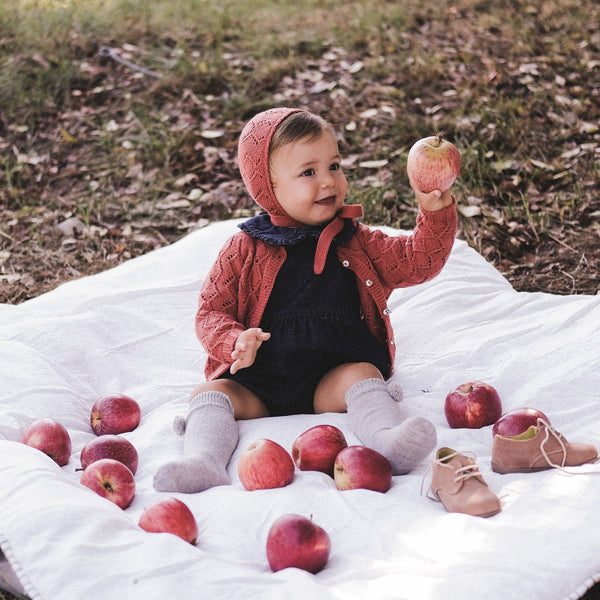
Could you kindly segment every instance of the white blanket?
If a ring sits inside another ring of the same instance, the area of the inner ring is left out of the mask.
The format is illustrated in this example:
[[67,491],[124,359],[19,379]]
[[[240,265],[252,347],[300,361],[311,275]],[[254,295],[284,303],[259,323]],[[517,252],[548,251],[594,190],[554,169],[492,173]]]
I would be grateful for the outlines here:
[[[233,483],[193,495],[176,495],[191,508],[199,524],[199,540],[195,547],[169,534],[147,534],[136,525],[143,508],[165,495],[154,491],[151,479],[159,464],[182,453],[182,440],[171,431],[174,416],[184,414],[190,389],[203,379],[204,353],[194,334],[193,321],[200,284],[226,238],[236,231],[237,220],[206,226],[174,244],[97,275],[77,280],[19,306],[0,305],[0,546],[25,591],[33,600],[206,598],[211,600],[286,599],[526,600],[579,598],[600,576],[600,476],[592,474],[566,475],[557,471],[500,475],[491,471],[492,426],[476,430],[448,428],[443,411],[445,395],[458,384],[473,380],[487,381],[499,391],[505,411],[521,406],[539,407],[569,440],[600,444],[600,297],[518,293],[484,258],[458,240],[443,274],[427,284],[395,292],[390,300],[398,350],[394,380],[410,410],[430,418],[438,429],[438,445],[475,453],[483,476],[502,501],[502,513],[487,519],[447,513],[441,504],[426,498],[428,462],[407,476],[396,477],[387,494],[361,490],[338,492],[329,476],[296,470],[294,483],[282,489],[245,492],[237,476],[238,455],[253,439],[269,437],[290,450],[294,437],[317,423],[331,423],[343,429],[349,443],[358,443],[344,415],[332,414],[269,418],[240,423],[240,442],[228,468]],[[79,451],[93,436],[88,419],[94,400],[113,391],[132,395],[142,407],[142,424],[127,436],[140,453],[136,498],[125,512],[79,484]],[[330,534],[332,549],[327,567],[316,576],[294,568],[271,573],[265,556],[265,541],[270,524],[285,512],[310,516]],[[54,417],[67,427],[73,440],[73,456],[62,469],[41,453],[18,442],[23,428],[38,417]]]

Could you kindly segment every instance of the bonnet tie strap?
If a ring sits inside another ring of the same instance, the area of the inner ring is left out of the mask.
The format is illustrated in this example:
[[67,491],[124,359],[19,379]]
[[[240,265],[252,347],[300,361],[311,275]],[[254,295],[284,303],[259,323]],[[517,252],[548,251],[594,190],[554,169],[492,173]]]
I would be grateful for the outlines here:
[[[334,238],[343,228],[345,218],[360,218],[363,214],[363,209],[361,205],[357,204],[353,205],[344,205],[336,214],[333,220],[324,228],[319,237],[316,250],[313,269],[315,274],[320,274],[323,272],[328,252],[331,244]],[[288,216],[272,215],[271,220],[272,224],[276,226],[289,227],[303,227],[306,226]]]

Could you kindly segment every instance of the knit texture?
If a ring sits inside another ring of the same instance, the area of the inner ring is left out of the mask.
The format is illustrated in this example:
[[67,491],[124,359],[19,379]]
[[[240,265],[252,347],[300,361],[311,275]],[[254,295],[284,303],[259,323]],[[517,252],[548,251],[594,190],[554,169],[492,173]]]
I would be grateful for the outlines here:
[[184,441],[184,458],[163,464],[154,475],[153,484],[156,490],[172,492],[195,493],[220,485],[226,485],[230,483],[226,468],[238,441],[238,425],[235,420],[233,407],[227,394],[216,391],[207,391],[199,394],[190,401],[190,409],[185,423],[185,427],[181,428],[181,422],[177,421],[176,427],[183,429]]
[[[274,192],[270,176],[269,161],[269,150],[272,137],[279,124],[287,117],[296,112],[302,112],[298,109],[276,108],[259,113],[248,122],[242,131],[238,145],[238,159],[243,181],[254,200],[269,214],[274,225],[282,227],[304,227],[303,224],[291,218],[280,205]],[[316,274],[322,274],[330,245],[333,239],[344,227],[344,218],[357,219],[363,215],[362,205],[343,205],[335,217],[324,229],[320,236],[315,255],[314,270]]]
[[242,130],[238,144],[238,161],[242,178],[252,198],[271,216],[286,218],[287,214],[277,200],[271,184],[269,169],[269,149],[272,136],[278,125],[288,116],[300,109],[280,108],[275,108],[260,113],[251,119]]
[[[336,246],[338,259],[355,273],[358,284],[362,313],[371,331],[383,345],[388,347],[392,366],[394,361],[395,348],[387,301],[392,291],[396,288],[420,284],[433,278],[441,271],[450,253],[454,241],[457,220],[455,208],[454,204],[436,212],[420,211],[414,232],[410,235],[390,236],[379,230],[372,230],[360,223],[351,239]],[[208,354],[205,369],[206,380],[216,379],[232,364],[231,355],[237,337],[248,327],[258,327],[279,270],[286,257],[285,247],[272,245],[240,231],[229,239],[223,247],[202,286],[195,323],[197,336]]]
[[394,475],[406,474],[416,467],[434,449],[437,439],[435,428],[431,422],[420,416],[408,416],[402,405],[394,401],[388,390],[386,383],[381,379],[371,378],[356,383],[345,394],[349,423],[363,444],[379,452],[390,461]]
[[[308,239],[318,239],[324,228],[316,226],[298,228],[275,226],[267,214],[260,214],[245,221],[237,226],[243,231],[247,233],[251,236],[262,240],[270,244],[284,246],[292,246],[303,242]],[[358,224],[350,220],[344,220],[344,227],[340,233],[336,236],[335,240],[338,244],[346,242],[354,235]]]

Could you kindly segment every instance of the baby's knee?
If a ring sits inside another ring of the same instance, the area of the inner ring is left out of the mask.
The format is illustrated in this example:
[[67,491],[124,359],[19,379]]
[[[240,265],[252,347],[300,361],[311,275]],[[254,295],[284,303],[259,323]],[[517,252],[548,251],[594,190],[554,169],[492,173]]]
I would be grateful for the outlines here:
[[262,400],[252,392],[240,384],[235,381],[223,378],[203,383],[196,386],[192,392],[190,399],[192,399],[203,392],[212,391],[217,391],[226,394],[229,398],[233,407],[236,420],[257,418],[269,416],[269,412]]
[[208,381],[210,382],[205,382],[198,385],[193,389],[190,395],[190,401],[194,398],[199,394],[210,391],[223,391],[220,385],[214,385],[218,383],[217,381]]
[[354,384],[367,379],[384,379],[384,377],[376,366],[371,363],[365,362],[358,362],[356,363],[349,363],[341,366],[337,374],[338,379],[342,388],[346,390],[350,389]]
[[345,412],[346,408],[345,394],[352,386],[361,381],[368,379],[384,379],[379,370],[373,364],[365,362],[359,362],[357,363],[348,363],[335,367],[324,376],[317,387],[315,394],[314,403],[315,412],[319,413],[324,412]]
[[372,378],[376,378],[385,379],[380,371],[374,364],[366,362],[360,362],[358,363],[352,363],[357,373],[361,375],[364,375],[363,379]]

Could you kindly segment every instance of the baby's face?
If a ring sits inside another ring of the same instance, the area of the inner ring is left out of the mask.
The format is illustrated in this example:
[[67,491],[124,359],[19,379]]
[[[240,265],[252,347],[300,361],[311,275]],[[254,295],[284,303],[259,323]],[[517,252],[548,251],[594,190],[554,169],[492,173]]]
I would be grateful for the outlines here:
[[330,132],[325,131],[316,139],[305,138],[285,145],[276,150],[270,157],[270,165],[271,179],[276,198],[281,206],[291,218],[306,225],[313,226],[324,225],[331,221],[344,202],[347,189],[347,182],[341,168],[341,161],[336,140]]

